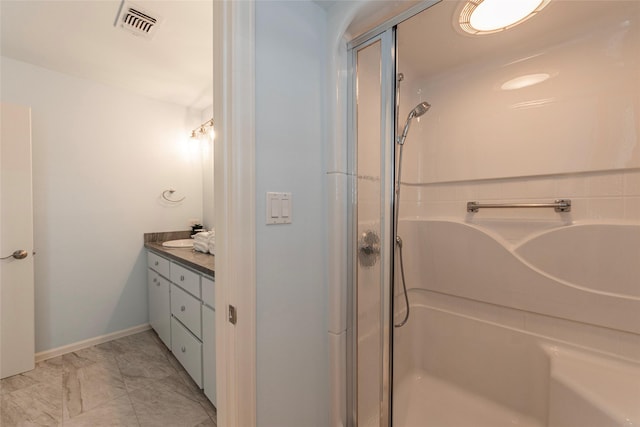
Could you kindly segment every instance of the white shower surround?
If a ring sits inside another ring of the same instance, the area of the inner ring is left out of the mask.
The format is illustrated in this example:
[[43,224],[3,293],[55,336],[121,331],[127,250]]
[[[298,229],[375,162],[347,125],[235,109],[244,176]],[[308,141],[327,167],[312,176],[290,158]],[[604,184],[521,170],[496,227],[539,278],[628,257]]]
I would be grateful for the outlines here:
[[[330,142],[327,146],[327,182],[329,209],[328,281],[329,301],[329,346],[331,362],[331,426],[346,426],[346,380],[347,252],[347,206],[349,202],[347,163],[347,54],[345,42],[379,22],[398,14],[399,10],[386,9],[376,15],[372,10],[373,2],[345,2],[329,9],[329,87],[335,88],[335,97],[330,97],[328,121]],[[465,220],[464,202],[471,200],[502,201],[506,198],[516,198],[522,201],[535,201],[562,193],[562,197],[574,197],[574,206],[571,221],[599,222],[640,224],[640,169],[593,172],[435,184],[403,186],[402,217],[443,218]],[[599,352],[614,354],[611,367],[619,366],[617,358],[640,361],[640,335],[569,320],[484,303],[434,292],[430,296],[430,304],[440,304],[439,308],[455,309],[457,317],[483,314],[481,321],[490,321],[497,328],[519,328],[526,323],[526,336],[544,336],[545,342],[564,342],[570,350],[574,346],[590,349],[584,354],[600,356]],[[516,240],[531,231],[527,225],[510,224],[507,220],[499,232],[507,240]],[[540,210],[526,214],[525,218],[531,220],[535,229],[551,216],[558,219],[552,211]],[[508,213],[495,211],[495,218],[504,218]],[[551,362],[549,353],[540,352],[541,356]]]
[[401,221],[399,231],[405,246],[404,264],[409,289],[422,289],[545,315],[609,328],[640,335],[640,297],[637,279],[640,275],[640,267],[636,260],[640,259],[640,225],[595,223],[583,224],[566,224],[561,221],[539,223],[544,230],[531,232],[513,244],[494,232],[504,224],[509,227],[519,227],[511,218],[490,223],[491,229],[472,220],[417,219]]
[[[640,393],[640,363],[604,352],[610,348],[594,350],[583,346],[584,336],[562,340],[551,338],[541,325],[545,322],[529,312],[524,322],[522,314],[512,310],[467,302],[464,309],[440,296],[421,291],[410,291],[413,302],[410,323],[396,334],[396,362],[394,427],[409,427],[423,424],[425,420],[440,427],[467,425],[486,427],[513,425],[528,427],[634,426],[640,419],[640,408],[637,404]],[[596,327],[590,327],[595,334],[603,332]]]
[[[640,300],[637,295],[640,266],[630,259],[640,259],[640,224],[631,222],[604,223],[593,222],[573,224],[560,219],[534,222],[527,231],[511,218],[488,221],[449,217],[445,219],[406,219],[401,222],[399,233],[404,239],[406,273],[411,303],[411,316],[407,327],[396,330],[394,346],[394,427],[409,427],[426,418],[438,426],[473,425],[479,426],[514,425],[537,427],[627,426],[640,422]],[[403,316],[402,298],[398,298],[398,319]],[[553,261],[562,257],[562,270]]]

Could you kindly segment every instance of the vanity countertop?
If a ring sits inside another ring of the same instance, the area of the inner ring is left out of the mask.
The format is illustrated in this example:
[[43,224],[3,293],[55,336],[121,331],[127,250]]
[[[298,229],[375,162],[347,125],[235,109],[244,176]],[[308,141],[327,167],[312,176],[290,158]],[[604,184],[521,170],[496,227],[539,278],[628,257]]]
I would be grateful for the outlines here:
[[189,232],[187,231],[186,237],[172,232],[170,236],[168,234],[165,239],[162,233],[151,233],[145,234],[145,241],[144,246],[157,254],[181,263],[195,270],[207,275],[215,277],[215,256],[210,254],[206,254],[196,251],[191,248],[168,248],[162,246],[162,242],[179,238],[189,238]]

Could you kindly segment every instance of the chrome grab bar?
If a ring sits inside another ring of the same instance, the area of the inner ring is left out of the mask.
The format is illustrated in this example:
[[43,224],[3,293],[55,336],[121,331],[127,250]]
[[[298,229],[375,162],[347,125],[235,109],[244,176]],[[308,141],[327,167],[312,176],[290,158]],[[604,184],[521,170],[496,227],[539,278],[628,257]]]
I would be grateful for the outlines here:
[[554,201],[554,203],[515,203],[493,204],[482,204],[478,202],[467,202],[467,212],[476,213],[481,208],[554,208],[555,212],[563,213],[571,211],[571,199],[559,199]]

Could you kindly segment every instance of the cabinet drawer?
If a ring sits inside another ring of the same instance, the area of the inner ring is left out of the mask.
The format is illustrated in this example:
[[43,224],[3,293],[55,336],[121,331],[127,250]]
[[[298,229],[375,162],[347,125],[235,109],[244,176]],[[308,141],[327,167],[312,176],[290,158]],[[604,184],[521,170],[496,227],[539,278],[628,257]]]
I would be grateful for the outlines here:
[[175,285],[172,285],[171,292],[171,314],[180,320],[196,337],[201,338],[201,308],[202,306],[200,301]]
[[148,267],[152,269],[161,275],[167,278],[170,278],[170,261],[166,259],[161,257],[150,251],[148,251],[147,254],[148,263]]
[[178,285],[190,293],[198,298],[201,296],[200,291],[200,275],[177,264],[172,262],[171,264],[170,273],[171,274],[170,278],[172,282]]
[[204,303],[208,305],[212,308],[215,308],[215,283],[214,279],[202,276],[202,299]]
[[189,332],[179,321],[172,317],[171,322],[172,350],[174,355],[200,388],[202,388],[202,343],[192,335]]

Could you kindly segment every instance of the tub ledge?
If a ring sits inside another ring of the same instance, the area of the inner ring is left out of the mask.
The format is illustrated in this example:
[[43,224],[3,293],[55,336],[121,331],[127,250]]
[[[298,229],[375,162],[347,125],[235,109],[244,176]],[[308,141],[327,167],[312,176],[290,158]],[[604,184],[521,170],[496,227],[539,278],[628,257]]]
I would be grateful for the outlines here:
[[544,348],[550,360],[549,403],[549,427],[622,426],[640,426],[640,364],[621,360],[610,357],[557,346],[548,345]]

